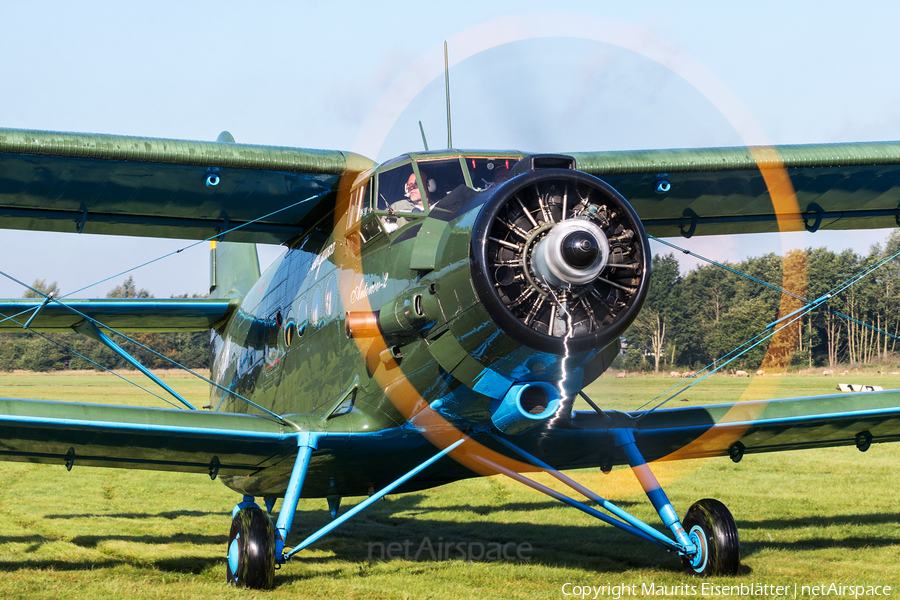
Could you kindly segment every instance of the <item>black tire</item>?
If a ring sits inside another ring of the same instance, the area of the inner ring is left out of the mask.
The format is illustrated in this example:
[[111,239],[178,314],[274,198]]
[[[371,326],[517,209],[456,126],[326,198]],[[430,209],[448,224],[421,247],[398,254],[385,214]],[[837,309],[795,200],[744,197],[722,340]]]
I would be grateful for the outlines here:
[[687,573],[699,576],[734,575],[738,573],[740,566],[740,545],[737,528],[731,513],[724,504],[714,499],[703,499],[693,504],[686,513],[682,523],[687,535],[700,544],[700,554],[695,558],[682,557],[684,568]]
[[271,589],[274,585],[275,557],[274,528],[268,515],[257,506],[241,509],[233,519],[229,537],[227,557],[227,580],[230,585],[255,589]]

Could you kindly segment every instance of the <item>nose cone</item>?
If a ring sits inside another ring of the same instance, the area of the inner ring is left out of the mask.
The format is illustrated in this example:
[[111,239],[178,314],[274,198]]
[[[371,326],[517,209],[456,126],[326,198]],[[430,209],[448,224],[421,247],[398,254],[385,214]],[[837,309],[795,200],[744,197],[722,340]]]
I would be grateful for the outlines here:
[[548,285],[554,288],[567,288],[589,284],[597,277],[606,265],[610,254],[610,246],[605,234],[599,226],[585,219],[568,219],[554,225],[546,237],[538,243],[533,254],[532,266],[536,274]]
[[600,253],[599,245],[596,239],[590,233],[583,231],[577,231],[567,235],[564,239],[562,245],[562,255],[565,261],[571,266],[575,268],[582,269],[590,267],[596,260]]

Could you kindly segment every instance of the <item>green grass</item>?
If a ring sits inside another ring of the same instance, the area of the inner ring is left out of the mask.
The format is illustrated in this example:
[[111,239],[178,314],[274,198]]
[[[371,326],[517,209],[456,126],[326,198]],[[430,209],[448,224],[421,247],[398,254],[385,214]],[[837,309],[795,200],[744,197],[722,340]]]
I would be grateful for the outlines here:
[[[566,581],[581,585],[663,585],[698,584],[680,572],[680,559],[507,480],[494,478],[464,481],[423,492],[389,497],[305,551],[276,573],[276,590],[268,592],[229,589],[224,583],[224,556],[231,510],[238,497],[219,483],[198,475],[82,468],[0,462],[0,594],[4,598],[366,598],[568,598],[559,591]],[[718,579],[717,583],[816,585],[821,583],[894,585],[900,591],[900,510],[895,473],[900,453],[897,445],[874,445],[865,455],[852,448],[747,456],[739,465],[727,460],[694,461],[657,467],[667,481],[666,490],[680,514],[701,497],[716,497],[730,507],[737,521],[742,541],[742,571],[738,577]],[[0,395],[122,403],[142,403],[145,397],[107,374],[0,375]],[[411,542],[415,549],[426,536],[433,542],[530,543],[530,561],[368,560],[369,543]],[[605,376],[587,391],[600,405],[633,408],[676,381],[660,377],[617,379]],[[643,495],[634,493],[628,470],[606,475],[591,471],[571,475],[653,524],[659,522]],[[831,393],[838,380],[900,387],[900,376],[869,374],[856,377],[786,376],[778,382],[775,396]],[[687,393],[690,402],[726,401],[755,392],[765,381],[717,377]],[[329,520],[325,500],[303,500],[300,504],[289,545]],[[205,403],[205,387],[171,373],[166,380],[193,402]],[[345,509],[359,500],[345,499]]]

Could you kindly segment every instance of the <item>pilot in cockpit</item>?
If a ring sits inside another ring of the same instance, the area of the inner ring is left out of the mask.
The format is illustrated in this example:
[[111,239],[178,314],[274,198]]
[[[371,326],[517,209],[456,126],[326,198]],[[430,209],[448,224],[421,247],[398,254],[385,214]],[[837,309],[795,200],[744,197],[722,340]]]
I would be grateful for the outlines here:
[[420,191],[417,183],[415,174],[411,172],[404,187],[404,197],[396,202],[392,203],[391,207],[394,212],[412,212],[410,213],[424,212],[424,206]]

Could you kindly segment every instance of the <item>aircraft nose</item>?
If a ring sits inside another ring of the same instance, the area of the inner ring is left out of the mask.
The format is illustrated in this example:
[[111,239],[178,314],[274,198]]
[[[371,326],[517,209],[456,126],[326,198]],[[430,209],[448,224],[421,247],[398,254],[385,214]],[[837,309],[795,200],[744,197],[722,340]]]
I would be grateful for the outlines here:
[[[520,173],[501,185],[487,189],[485,203],[479,209],[470,233],[469,264],[480,311],[515,342],[542,351],[562,355],[595,350],[613,342],[635,319],[649,288],[650,257],[647,239],[638,215],[622,196],[604,181],[571,168],[542,167]],[[485,337],[484,343],[499,344],[493,338]]]

